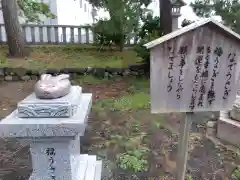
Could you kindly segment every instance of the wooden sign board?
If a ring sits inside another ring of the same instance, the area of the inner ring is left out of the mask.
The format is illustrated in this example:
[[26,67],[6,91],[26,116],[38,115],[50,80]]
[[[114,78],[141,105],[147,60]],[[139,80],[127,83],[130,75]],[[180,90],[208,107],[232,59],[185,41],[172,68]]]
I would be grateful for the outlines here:
[[150,48],[151,56],[151,107],[152,113],[183,112],[210,111],[218,111],[230,108],[235,100],[238,87],[240,69],[239,64],[240,41],[238,35],[225,27],[223,30],[223,25],[220,27],[211,21],[206,21],[202,23],[190,25],[190,27],[183,28],[152,42],[145,45]]

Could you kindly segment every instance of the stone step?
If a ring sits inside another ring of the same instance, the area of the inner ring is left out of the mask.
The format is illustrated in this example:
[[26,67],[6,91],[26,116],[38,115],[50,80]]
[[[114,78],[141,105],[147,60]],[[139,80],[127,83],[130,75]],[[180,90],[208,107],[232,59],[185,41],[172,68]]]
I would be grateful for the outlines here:
[[102,161],[97,160],[96,163],[95,176],[94,180],[101,180],[102,166]]
[[94,180],[95,175],[96,163],[96,156],[89,156],[87,164],[87,168],[84,180]]
[[82,154],[84,155],[80,155],[80,167],[79,176],[79,180],[99,180],[101,179],[102,163],[102,162],[97,160],[96,156],[92,155]]

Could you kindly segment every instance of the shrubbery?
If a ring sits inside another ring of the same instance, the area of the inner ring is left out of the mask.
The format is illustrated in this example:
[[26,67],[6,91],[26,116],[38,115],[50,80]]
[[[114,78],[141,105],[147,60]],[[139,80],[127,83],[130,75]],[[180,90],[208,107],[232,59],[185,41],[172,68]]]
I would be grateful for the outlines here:
[[143,62],[146,66],[146,71],[149,71],[150,69],[150,51],[143,46],[145,44],[149,42],[162,36],[162,31],[160,28],[160,18],[158,17],[154,17],[150,14],[143,19],[143,26],[142,26],[138,35],[140,40],[139,42],[134,49],[138,56],[142,58],[143,60]]
[[107,45],[111,47],[112,43],[113,44],[117,46],[122,50],[125,40],[126,37],[119,29],[116,21],[103,19],[101,20],[100,20],[94,25],[93,30],[94,33],[96,37],[95,38],[95,43],[101,45]]

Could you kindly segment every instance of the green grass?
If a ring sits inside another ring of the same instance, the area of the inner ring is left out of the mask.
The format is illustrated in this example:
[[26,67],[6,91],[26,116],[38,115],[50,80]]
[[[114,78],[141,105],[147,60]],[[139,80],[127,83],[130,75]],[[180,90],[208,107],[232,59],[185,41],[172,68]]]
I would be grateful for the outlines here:
[[[126,82],[129,86],[126,90],[125,94],[122,96],[117,98],[111,99],[100,100],[92,107],[96,110],[103,110],[108,109],[112,111],[116,111],[127,112],[141,110],[148,109],[150,105],[149,86],[149,80],[145,78],[138,78],[134,77],[130,78],[130,77],[124,81],[126,81]],[[102,81],[102,82],[107,81],[107,79]]]
[[109,79],[105,79],[99,78],[95,76],[89,75],[85,75],[87,76],[78,76],[74,77],[73,83],[76,84],[82,85],[83,84],[95,84],[104,83],[110,81]]
[[100,51],[95,48],[85,48],[82,46],[40,46],[36,46],[30,48],[32,52],[31,52],[30,56],[22,59],[7,59],[7,47],[0,47],[0,67],[21,67],[29,69],[40,69],[53,68],[57,69],[66,68],[76,68],[97,67],[104,67],[121,68],[128,67],[129,64],[135,64],[142,60],[137,57],[135,52],[131,50],[126,50],[123,52],[106,50]]
[[120,111],[125,112],[136,111],[140,109],[145,109],[149,108],[150,100],[149,94],[142,92],[138,92],[133,94],[128,94],[119,98],[107,100],[98,101],[93,107],[94,109],[98,110],[107,108],[113,111]]
[[130,90],[134,92],[143,92],[148,93],[150,88],[150,80],[146,78],[142,77],[143,78],[133,78],[135,77],[131,78],[128,81],[129,84],[131,85]]

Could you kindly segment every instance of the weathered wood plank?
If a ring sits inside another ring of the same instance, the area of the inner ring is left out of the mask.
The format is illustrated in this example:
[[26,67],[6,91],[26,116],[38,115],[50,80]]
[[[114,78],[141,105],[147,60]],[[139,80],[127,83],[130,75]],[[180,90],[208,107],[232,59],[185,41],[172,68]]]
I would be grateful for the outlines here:
[[214,30],[207,27],[201,27],[173,39],[171,39],[151,49],[151,107],[153,113],[181,112],[204,111],[219,111],[223,109],[230,108],[236,96],[237,89],[239,82],[239,78],[240,64],[238,63],[240,59],[240,47],[231,39]]

